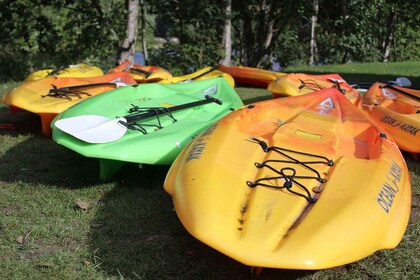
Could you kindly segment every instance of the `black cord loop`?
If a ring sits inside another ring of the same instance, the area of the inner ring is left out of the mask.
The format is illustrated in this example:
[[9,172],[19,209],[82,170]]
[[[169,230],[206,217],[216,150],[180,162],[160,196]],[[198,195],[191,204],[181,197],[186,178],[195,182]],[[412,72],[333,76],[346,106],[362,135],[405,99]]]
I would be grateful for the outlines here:
[[[135,105],[131,104],[133,106],[127,111],[132,115],[136,114],[149,113],[153,113],[154,117],[156,118],[157,124],[139,123],[135,122],[129,123],[123,122],[119,122],[127,128],[127,129],[139,131],[144,134],[147,134],[147,131],[145,127],[154,127],[157,129],[162,129],[163,127],[161,123],[160,115],[164,115],[167,116],[172,119],[173,123],[177,122],[177,120],[173,115],[169,109],[165,107],[145,107],[141,108]],[[126,116],[129,117],[130,115]]]
[[[320,184],[327,182],[326,178],[322,178],[319,172],[309,165],[322,164],[329,166],[334,166],[334,161],[323,156],[291,150],[275,146],[268,146],[268,144],[263,141],[251,136],[250,139],[256,142],[260,145],[264,152],[274,151],[287,159],[281,160],[267,160],[260,163],[257,162],[253,164],[258,168],[264,168],[264,166],[280,176],[260,178],[253,182],[248,180],[246,183],[249,187],[253,188],[257,186],[261,186],[276,189],[284,189],[296,195],[303,197],[308,201],[312,203],[316,202],[316,199],[312,197],[310,191],[302,184],[297,180],[302,179],[308,179],[317,180]],[[285,167],[278,170],[273,167],[270,163],[286,163],[299,165],[304,167],[313,172],[315,176],[301,176],[296,174],[296,169],[289,167]],[[298,154],[318,159],[320,160],[301,161],[293,157],[291,154]],[[282,186],[271,185],[264,183],[265,181],[276,180],[285,180]],[[293,186],[295,185],[304,190],[305,194],[300,193],[293,190]]]

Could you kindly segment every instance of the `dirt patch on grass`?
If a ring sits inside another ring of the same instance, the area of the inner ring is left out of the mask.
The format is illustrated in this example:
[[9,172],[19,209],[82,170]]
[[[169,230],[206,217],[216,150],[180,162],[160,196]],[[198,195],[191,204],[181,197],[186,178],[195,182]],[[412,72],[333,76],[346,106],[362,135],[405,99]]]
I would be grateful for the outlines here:
[[20,210],[20,207],[18,206],[0,206],[0,212],[5,214],[7,216],[11,215],[11,214]]
[[412,205],[410,217],[409,223],[412,224],[416,224],[420,222],[420,196],[418,195],[413,195],[412,200]]

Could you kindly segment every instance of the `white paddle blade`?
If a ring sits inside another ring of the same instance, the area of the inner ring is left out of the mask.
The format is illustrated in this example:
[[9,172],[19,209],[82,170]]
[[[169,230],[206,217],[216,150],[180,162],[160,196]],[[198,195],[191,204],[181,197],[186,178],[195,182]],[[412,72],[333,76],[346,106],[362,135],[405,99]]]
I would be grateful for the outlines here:
[[397,86],[406,87],[411,87],[411,82],[408,78],[404,77],[399,77],[395,80],[394,84]]
[[111,119],[106,117],[95,115],[83,115],[79,116],[73,117],[62,119],[61,119],[55,122],[55,127],[69,134],[70,134],[83,130],[89,129],[110,121]]
[[83,116],[78,116],[59,120],[55,122],[55,127],[68,134],[85,142],[94,144],[105,143],[111,142],[119,139],[127,132],[127,128],[119,121],[126,122],[125,118],[112,119],[101,116],[91,115],[81,115]]

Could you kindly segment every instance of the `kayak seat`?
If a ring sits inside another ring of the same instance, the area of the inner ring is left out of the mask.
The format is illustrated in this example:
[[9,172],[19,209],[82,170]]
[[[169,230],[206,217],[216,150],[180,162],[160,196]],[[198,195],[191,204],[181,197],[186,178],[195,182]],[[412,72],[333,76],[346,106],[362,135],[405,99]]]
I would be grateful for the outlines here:
[[395,112],[403,114],[416,114],[417,112],[417,108],[414,106],[405,102],[397,100],[393,100],[393,102],[389,104],[386,108]]
[[339,145],[339,152],[345,155],[360,159],[374,159],[379,157],[381,144],[378,135],[379,131],[373,126],[368,123],[362,123],[352,123],[350,128],[343,124],[343,128],[340,133],[344,133]]

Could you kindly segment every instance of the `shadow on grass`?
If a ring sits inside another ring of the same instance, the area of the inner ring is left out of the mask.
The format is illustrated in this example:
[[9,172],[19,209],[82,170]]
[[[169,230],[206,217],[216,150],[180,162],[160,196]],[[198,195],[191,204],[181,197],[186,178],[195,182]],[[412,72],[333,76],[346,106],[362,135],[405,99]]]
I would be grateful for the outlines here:
[[[179,221],[173,208],[171,198],[163,189],[163,182],[169,166],[145,166],[141,170],[134,164],[129,164],[111,181],[116,186],[102,196],[98,209],[90,226],[89,244],[93,258],[92,261],[100,273],[113,277],[152,279],[247,279],[251,277],[250,268],[241,264],[198,241],[187,232]],[[95,186],[102,183],[99,179],[99,160],[84,157],[55,143],[52,139],[41,135],[39,116],[25,112],[11,115],[7,108],[0,108],[0,123],[13,125],[14,129],[4,129],[0,131],[1,140],[0,181],[11,183],[20,182],[30,185],[42,184],[53,187],[76,189]],[[268,269],[263,271],[263,277],[270,279],[295,279],[308,273]]]
[[[243,265],[200,242],[194,238],[184,229],[173,208],[171,197],[163,189],[164,179],[169,167],[155,166],[145,166],[140,172],[135,165],[130,165],[115,177],[118,186],[106,194],[101,201],[102,206],[95,218],[90,238],[95,257],[94,261],[100,269],[110,276],[116,277],[149,279],[252,279],[250,267]],[[313,272],[270,269],[264,269],[260,279],[299,279]]]
[[22,111],[12,115],[6,107],[0,108],[0,124],[3,126],[0,129],[1,141],[0,180],[6,182],[22,182],[30,184],[41,184],[69,188],[78,188],[87,186],[99,182],[99,167],[98,160],[86,158],[57,144],[49,137],[41,135],[41,125],[39,116],[28,112]]

